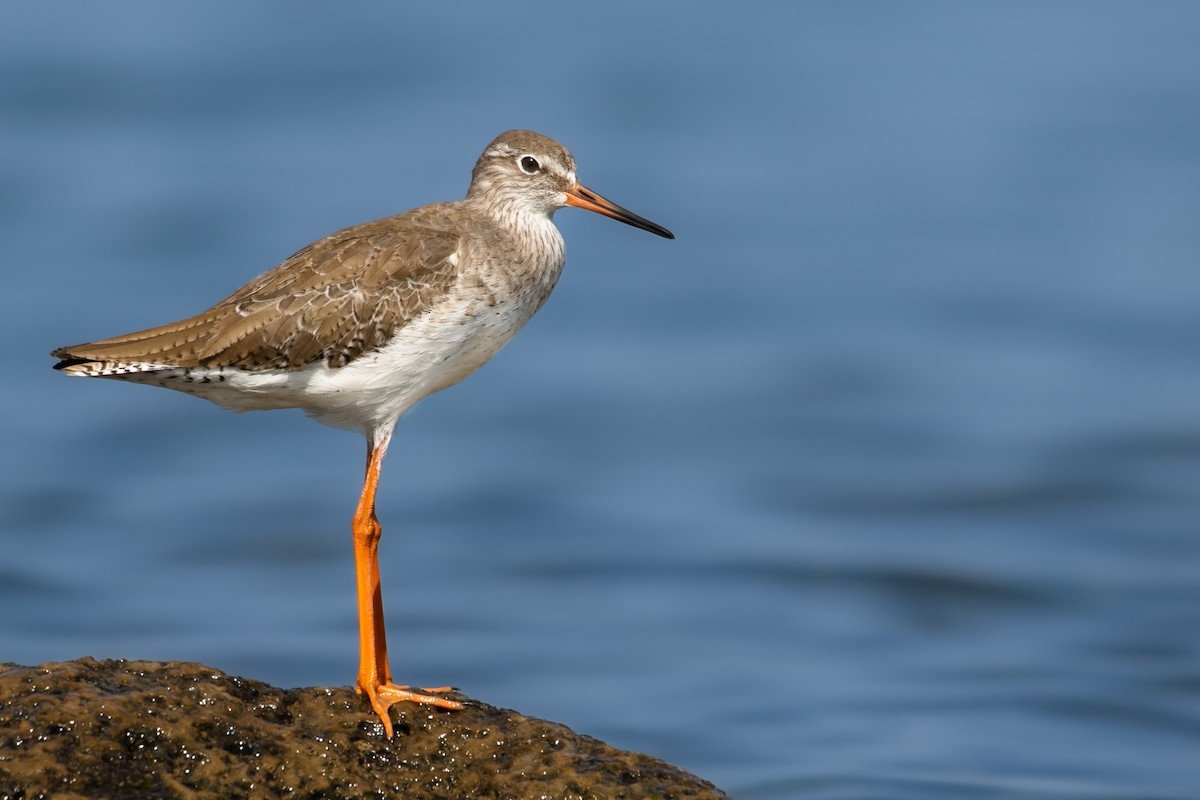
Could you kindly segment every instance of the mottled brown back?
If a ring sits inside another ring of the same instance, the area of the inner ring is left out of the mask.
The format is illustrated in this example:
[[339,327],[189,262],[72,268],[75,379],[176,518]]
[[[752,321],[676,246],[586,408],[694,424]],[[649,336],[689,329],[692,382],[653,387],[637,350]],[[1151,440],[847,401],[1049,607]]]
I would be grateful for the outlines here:
[[461,242],[451,204],[442,204],[347,228],[316,241],[201,314],[174,323],[90,343],[61,348],[51,354],[65,361],[59,367],[86,362],[121,364],[156,364],[186,367],[235,367],[248,370],[295,368],[323,359],[332,367],[342,366],[388,342],[395,332],[447,294],[457,279],[457,270],[450,258]]

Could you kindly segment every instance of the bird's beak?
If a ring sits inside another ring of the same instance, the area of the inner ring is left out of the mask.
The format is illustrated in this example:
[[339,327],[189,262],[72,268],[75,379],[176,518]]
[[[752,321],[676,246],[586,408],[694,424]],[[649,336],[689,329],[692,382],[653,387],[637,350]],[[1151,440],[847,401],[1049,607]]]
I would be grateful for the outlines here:
[[669,239],[675,239],[674,235],[668,230],[625,209],[586,188],[580,184],[576,183],[573,189],[566,191],[567,205],[581,208],[608,216],[625,223]]

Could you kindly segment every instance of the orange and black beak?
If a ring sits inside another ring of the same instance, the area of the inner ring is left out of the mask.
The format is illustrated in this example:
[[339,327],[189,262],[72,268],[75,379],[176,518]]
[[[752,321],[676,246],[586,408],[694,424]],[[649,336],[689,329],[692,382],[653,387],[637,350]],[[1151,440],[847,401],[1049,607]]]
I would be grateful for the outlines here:
[[675,239],[674,235],[668,230],[617,205],[577,183],[574,188],[566,192],[567,205],[581,208],[605,215],[630,225],[653,233],[669,239]]

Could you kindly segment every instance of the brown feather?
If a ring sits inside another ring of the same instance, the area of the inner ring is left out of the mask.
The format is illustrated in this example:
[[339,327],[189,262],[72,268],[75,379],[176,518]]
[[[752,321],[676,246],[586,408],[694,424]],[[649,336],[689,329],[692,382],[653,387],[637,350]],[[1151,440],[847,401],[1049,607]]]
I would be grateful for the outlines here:
[[460,237],[451,223],[460,216],[443,203],[345,229],[314,242],[201,314],[170,324],[86,344],[60,348],[51,355],[62,359],[128,363],[147,363],[186,367],[235,367],[251,370],[294,368],[323,359],[336,368],[386,344],[396,331],[444,297],[454,285],[459,272],[449,258],[460,247]]

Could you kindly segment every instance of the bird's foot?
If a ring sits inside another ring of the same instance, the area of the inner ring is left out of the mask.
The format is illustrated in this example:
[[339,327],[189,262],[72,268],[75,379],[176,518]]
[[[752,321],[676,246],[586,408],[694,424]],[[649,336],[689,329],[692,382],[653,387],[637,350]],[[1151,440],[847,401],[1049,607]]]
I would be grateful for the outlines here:
[[393,728],[388,710],[393,704],[406,701],[426,705],[430,705],[450,710],[460,710],[464,708],[464,703],[436,696],[438,694],[453,691],[453,687],[420,688],[414,689],[406,685],[401,686],[391,683],[383,683],[372,686],[359,683],[355,689],[361,695],[366,695],[371,705],[383,724],[387,738],[392,738]]

